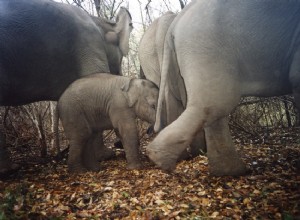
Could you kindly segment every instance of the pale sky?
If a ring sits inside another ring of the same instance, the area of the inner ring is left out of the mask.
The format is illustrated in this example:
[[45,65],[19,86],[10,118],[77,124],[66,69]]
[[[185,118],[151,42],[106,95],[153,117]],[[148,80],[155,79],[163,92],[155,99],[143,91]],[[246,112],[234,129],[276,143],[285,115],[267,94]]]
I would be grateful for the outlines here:
[[[128,8],[132,16],[133,20],[133,24],[135,28],[139,29],[141,25],[142,21],[141,14],[141,10],[142,8],[142,13],[145,20],[146,14],[145,8],[149,0],[124,0],[124,3],[120,5]],[[154,19],[158,17],[163,13],[169,10],[176,12],[180,11],[180,7],[179,0],[151,0],[150,7],[149,7],[151,15]],[[86,9],[93,7],[90,5],[86,5],[91,3],[89,2],[91,1],[85,1],[84,0],[83,5]],[[61,2],[68,2],[72,3],[74,1],[72,0],[56,0],[54,1]],[[140,5],[141,2],[141,7]]]
[[[170,10],[174,12],[176,12],[180,11],[180,5],[178,0],[169,0],[165,2],[167,2],[167,6],[162,0],[152,0],[150,4],[150,8],[153,16],[155,18],[159,17],[162,13],[167,11]],[[141,23],[141,19],[140,4],[139,2],[141,2],[141,7],[143,14],[144,18],[146,16],[145,11],[146,13],[145,8],[148,2],[148,0],[128,0],[129,4],[129,10],[133,18],[133,22],[136,23]],[[127,5],[123,5],[126,7],[127,7]]]

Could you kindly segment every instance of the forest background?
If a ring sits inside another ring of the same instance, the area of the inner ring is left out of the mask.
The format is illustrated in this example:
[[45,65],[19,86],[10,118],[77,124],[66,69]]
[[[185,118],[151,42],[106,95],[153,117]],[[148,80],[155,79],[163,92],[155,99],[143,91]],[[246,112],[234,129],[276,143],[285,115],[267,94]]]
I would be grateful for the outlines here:
[[[101,170],[97,173],[90,173],[72,176],[67,173],[66,159],[68,150],[68,142],[64,136],[63,127],[59,127],[60,147],[56,146],[54,131],[55,110],[56,102],[39,102],[17,107],[0,107],[0,128],[6,135],[8,147],[15,163],[21,165],[21,169],[15,174],[5,179],[0,179],[0,219],[158,219],[282,219],[287,220],[300,218],[300,180],[295,169],[296,160],[300,158],[299,116],[292,96],[282,96],[269,98],[248,97],[241,99],[239,106],[230,114],[230,126],[234,142],[243,159],[252,172],[242,177],[215,177],[209,176],[206,156],[199,156],[189,161],[183,161],[178,164],[175,172],[171,174],[164,173],[157,169],[145,158],[145,168],[141,170],[127,171],[124,152],[117,150],[118,156],[115,160],[101,162]],[[138,48],[140,40],[147,28],[154,20],[167,11],[179,12],[191,0],[56,0],[56,1],[74,5],[95,16],[113,19],[121,6],[128,8],[133,18],[133,29],[130,39],[130,50],[128,56],[123,59],[123,72],[125,76],[138,78],[140,70],[138,55]],[[147,124],[138,121],[142,148],[152,139],[146,133]],[[113,131],[107,131],[105,135],[105,143],[112,147],[115,140]]]

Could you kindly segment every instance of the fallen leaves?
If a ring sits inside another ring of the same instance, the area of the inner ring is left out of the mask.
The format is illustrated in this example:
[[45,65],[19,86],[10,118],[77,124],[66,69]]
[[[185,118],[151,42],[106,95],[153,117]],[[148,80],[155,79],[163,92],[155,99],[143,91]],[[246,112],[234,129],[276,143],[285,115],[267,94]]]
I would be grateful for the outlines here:
[[[234,219],[289,219],[299,217],[300,213],[300,178],[293,167],[294,160],[299,158],[300,152],[298,147],[270,146],[265,145],[259,146],[243,146],[242,153],[246,162],[252,170],[252,174],[238,178],[226,177],[212,177],[208,175],[206,157],[200,156],[191,160],[178,163],[176,171],[170,175],[155,168],[149,161],[145,159],[145,167],[141,170],[127,170],[124,155],[120,154],[115,160],[101,162],[102,169],[97,173],[89,173],[77,175],[68,175],[65,164],[49,164],[23,169],[15,176],[5,181],[0,181],[0,219],[99,219],[208,219],[212,218],[219,219],[229,218]],[[277,156],[269,155],[271,148],[273,152],[278,152]],[[281,155],[288,155],[287,159]]]

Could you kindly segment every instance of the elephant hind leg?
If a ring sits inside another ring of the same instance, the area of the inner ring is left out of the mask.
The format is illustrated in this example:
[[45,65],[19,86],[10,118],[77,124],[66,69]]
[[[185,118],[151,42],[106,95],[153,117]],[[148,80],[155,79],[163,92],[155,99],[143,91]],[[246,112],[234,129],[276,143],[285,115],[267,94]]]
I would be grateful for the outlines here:
[[211,175],[218,176],[226,176],[224,175],[238,176],[246,173],[247,171],[246,167],[242,160],[241,160],[234,147],[230,133],[227,117],[217,120],[207,127],[205,129],[206,142],[208,147],[208,152],[207,152],[209,163],[209,171]]
[[70,140],[70,146],[68,160],[68,169],[70,173],[82,173],[88,171],[86,167],[85,166],[84,167],[82,155],[83,157],[83,151],[81,146],[86,144],[86,141],[80,142],[78,145],[77,142],[78,141]]
[[[100,161],[108,160],[114,158],[116,155],[114,151],[110,148],[106,147],[103,140],[103,131],[100,131],[98,135],[97,139],[94,146],[97,157],[97,160]],[[119,139],[119,144],[122,145],[122,143]]]
[[70,141],[69,155],[68,158],[68,168],[69,172],[74,173],[79,173],[86,172],[89,170],[84,163],[84,161],[86,149],[85,149],[88,145],[89,139],[91,135],[90,134],[87,130],[88,129],[83,129],[81,126],[81,134],[79,129],[71,132],[67,129],[65,129],[66,136],[67,136]]
[[103,142],[102,139],[102,133],[98,132],[94,132],[88,137],[86,145],[83,150],[82,155],[82,159],[84,167],[89,171],[93,171],[95,172],[99,171],[100,167],[99,163],[97,159],[98,153],[97,155],[97,150]]
[[[159,133],[157,137],[148,145],[147,150],[149,156],[157,165],[166,170],[171,170],[175,168],[176,162],[181,153],[192,141],[196,137],[197,133],[203,129],[212,125],[213,129],[215,121],[227,116],[238,103],[240,96],[240,86],[238,79],[237,71],[233,69],[224,69],[223,65],[215,63],[211,67],[208,63],[192,62],[186,67],[187,69],[182,68],[181,72],[185,82],[187,93],[187,99],[188,101],[186,109],[180,116],[180,117]],[[236,154],[232,141],[228,141],[222,144],[222,141],[231,139],[230,133],[226,131],[222,130],[215,140],[213,145],[211,141],[207,141],[208,154],[208,158],[214,158],[214,155],[209,155],[213,152],[219,151],[220,156],[224,153],[228,156],[226,161],[234,160],[234,164],[240,167],[236,170],[232,166],[227,170],[222,171],[225,165],[220,162],[212,162],[214,168],[212,174],[223,175],[239,175],[245,172],[245,166]],[[226,152],[232,152],[232,154],[226,154]],[[216,145],[221,146],[216,148]],[[190,61],[192,59],[185,59]]]
[[180,117],[160,132],[158,135],[146,148],[148,156],[160,167],[164,170],[171,171],[175,169],[176,163],[178,159],[190,144],[194,138],[198,130],[204,125],[204,121],[195,120],[190,116],[197,114],[197,108],[192,107],[187,109],[179,116]]

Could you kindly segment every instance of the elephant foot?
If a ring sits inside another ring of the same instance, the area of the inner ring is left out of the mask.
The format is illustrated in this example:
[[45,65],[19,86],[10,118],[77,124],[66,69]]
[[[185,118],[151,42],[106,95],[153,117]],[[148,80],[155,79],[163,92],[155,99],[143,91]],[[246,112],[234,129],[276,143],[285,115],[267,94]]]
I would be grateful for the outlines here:
[[214,159],[209,158],[209,171],[210,175],[215,176],[240,176],[249,173],[249,170],[244,163],[240,158],[234,158],[234,160],[231,156],[230,158],[221,157],[219,158],[212,158]]
[[176,168],[176,164],[178,160],[185,150],[186,152],[189,145],[189,136],[179,133],[173,131],[172,127],[169,129],[165,129],[161,131],[158,135],[146,148],[146,152],[148,156],[157,166],[163,170],[168,172],[172,171]]
[[68,172],[71,174],[79,174],[88,172],[89,171],[85,168],[68,168]]
[[142,164],[140,162],[137,162],[133,163],[128,163],[127,165],[127,169],[131,170],[136,169],[141,169],[142,168]]
[[188,150],[189,149],[187,149],[183,151],[179,157],[177,161],[178,161],[178,162],[183,160],[187,160],[191,159],[191,156]]
[[90,162],[85,166],[87,171],[96,172],[98,172],[100,170],[100,166],[98,161],[94,161],[96,162]]
[[88,172],[88,169],[81,165],[70,165],[69,163],[68,168],[68,172],[74,174],[76,174]]
[[155,149],[151,144],[149,145],[148,145],[146,149],[146,153],[151,160],[160,168],[165,171],[169,172],[174,170],[176,167],[176,163],[178,159],[178,156],[169,153],[169,152],[157,149]]

